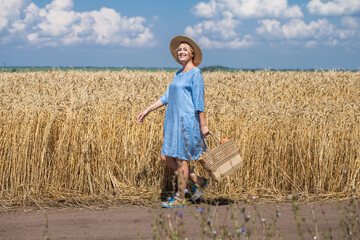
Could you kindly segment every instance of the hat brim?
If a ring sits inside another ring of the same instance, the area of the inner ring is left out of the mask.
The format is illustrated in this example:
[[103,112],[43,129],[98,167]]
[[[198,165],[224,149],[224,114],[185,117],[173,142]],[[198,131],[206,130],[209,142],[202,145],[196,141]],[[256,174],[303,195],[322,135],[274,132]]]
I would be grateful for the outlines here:
[[192,39],[188,37],[184,36],[177,36],[173,38],[170,43],[170,51],[174,59],[180,64],[182,64],[179,60],[177,56],[177,49],[182,42],[185,42],[189,44],[194,50],[195,51],[193,60],[193,64],[196,66],[200,65],[200,64],[202,60],[202,53],[201,49],[197,43]]

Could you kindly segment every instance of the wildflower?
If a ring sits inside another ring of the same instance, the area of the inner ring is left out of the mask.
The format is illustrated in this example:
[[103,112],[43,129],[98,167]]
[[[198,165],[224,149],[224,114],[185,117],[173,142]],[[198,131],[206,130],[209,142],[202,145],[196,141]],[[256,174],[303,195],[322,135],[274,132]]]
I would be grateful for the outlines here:
[[276,217],[280,217],[281,215],[281,214],[277,208],[276,213]]
[[182,212],[178,212],[178,216],[182,217],[183,215],[183,213]]
[[216,235],[216,231],[214,229],[212,233],[214,235]]
[[266,220],[267,219],[263,218],[262,217],[261,222],[265,222]]
[[200,208],[199,207],[198,212],[202,213],[204,210],[204,208]]
[[207,221],[208,224],[211,224],[211,219],[208,218]]
[[246,228],[239,228],[238,231],[238,232],[243,234],[242,235],[244,238],[246,235]]
[[188,193],[188,189],[186,188],[184,191],[185,194]]

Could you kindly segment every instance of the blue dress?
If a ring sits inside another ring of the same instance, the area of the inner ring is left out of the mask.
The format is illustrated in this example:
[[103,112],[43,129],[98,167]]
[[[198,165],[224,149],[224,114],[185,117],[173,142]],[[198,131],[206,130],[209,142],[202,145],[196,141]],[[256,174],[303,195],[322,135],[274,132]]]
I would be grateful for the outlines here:
[[199,115],[198,111],[205,112],[204,103],[204,84],[203,77],[199,68],[195,67],[187,72],[183,73],[179,70],[168,87],[165,94],[160,99],[163,104],[167,106],[164,123],[164,139],[161,154],[184,160],[194,160],[199,158],[205,149],[205,145],[203,137],[201,133],[200,126]]

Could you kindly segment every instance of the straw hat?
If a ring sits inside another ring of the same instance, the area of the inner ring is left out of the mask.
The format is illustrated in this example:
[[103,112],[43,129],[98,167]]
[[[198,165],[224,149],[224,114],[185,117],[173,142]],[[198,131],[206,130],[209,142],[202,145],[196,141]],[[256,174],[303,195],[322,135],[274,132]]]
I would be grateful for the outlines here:
[[188,37],[184,36],[177,36],[173,38],[170,43],[170,51],[175,60],[180,64],[181,64],[177,57],[177,49],[182,42],[186,42],[187,43],[194,49],[194,53],[193,64],[196,66],[200,65],[200,64],[202,60],[202,53],[201,49],[196,42],[192,39]]

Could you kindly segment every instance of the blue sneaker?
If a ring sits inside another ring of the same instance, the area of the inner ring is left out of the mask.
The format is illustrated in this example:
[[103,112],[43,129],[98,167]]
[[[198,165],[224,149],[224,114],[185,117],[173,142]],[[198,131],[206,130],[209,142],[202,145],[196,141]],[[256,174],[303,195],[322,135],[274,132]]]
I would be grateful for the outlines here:
[[192,188],[193,195],[191,197],[192,200],[194,201],[198,200],[201,196],[203,192],[207,186],[209,182],[208,179],[204,178],[203,177],[203,181],[201,185],[197,184],[194,184],[193,186],[193,190]]
[[162,202],[161,206],[165,208],[180,208],[185,207],[187,206],[185,198],[184,200],[180,200],[175,194],[175,196],[171,198],[167,201],[166,202]]

